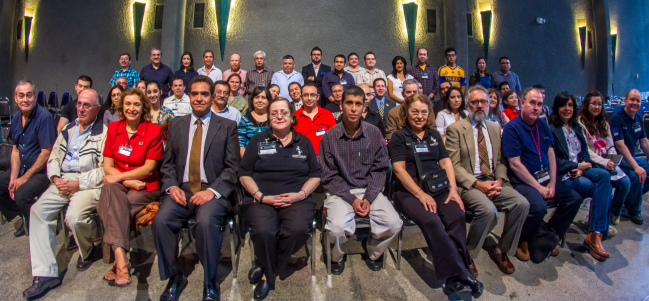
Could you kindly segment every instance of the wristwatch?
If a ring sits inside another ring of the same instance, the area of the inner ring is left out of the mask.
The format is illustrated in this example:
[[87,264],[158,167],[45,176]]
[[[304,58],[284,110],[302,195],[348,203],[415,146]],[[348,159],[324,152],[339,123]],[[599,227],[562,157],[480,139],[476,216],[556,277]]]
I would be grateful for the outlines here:
[[476,180],[471,186],[472,188],[476,188],[477,186],[478,181]]

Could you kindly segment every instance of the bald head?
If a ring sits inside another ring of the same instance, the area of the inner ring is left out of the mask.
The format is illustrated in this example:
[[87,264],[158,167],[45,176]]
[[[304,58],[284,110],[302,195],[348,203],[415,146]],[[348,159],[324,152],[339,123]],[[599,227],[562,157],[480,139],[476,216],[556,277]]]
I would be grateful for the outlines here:
[[88,89],[82,91],[79,95],[77,101],[77,115],[81,126],[84,127],[94,122],[100,109],[99,100],[99,96],[97,92],[93,89]]
[[639,99],[641,96],[640,91],[636,89],[631,89],[633,90],[628,91],[625,98],[636,97]]
[[238,72],[240,68],[240,62],[241,64],[240,56],[237,54],[233,54],[230,58],[230,62],[231,70],[234,72]]
[[627,93],[624,101],[625,105],[624,110],[631,116],[635,116],[636,113],[640,110],[641,106],[641,96],[640,92],[636,89],[633,89],[628,92]]

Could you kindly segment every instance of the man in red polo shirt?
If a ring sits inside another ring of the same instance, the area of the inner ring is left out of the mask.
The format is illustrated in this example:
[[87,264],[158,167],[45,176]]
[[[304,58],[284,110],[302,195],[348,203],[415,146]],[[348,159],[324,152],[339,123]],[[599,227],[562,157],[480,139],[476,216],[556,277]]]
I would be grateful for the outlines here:
[[302,88],[302,107],[298,110],[295,113],[298,119],[298,124],[294,128],[297,132],[307,137],[311,142],[313,144],[316,155],[318,154],[320,141],[325,133],[327,131],[336,125],[336,123],[332,113],[318,105],[319,96],[317,86],[313,83],[307,83]]

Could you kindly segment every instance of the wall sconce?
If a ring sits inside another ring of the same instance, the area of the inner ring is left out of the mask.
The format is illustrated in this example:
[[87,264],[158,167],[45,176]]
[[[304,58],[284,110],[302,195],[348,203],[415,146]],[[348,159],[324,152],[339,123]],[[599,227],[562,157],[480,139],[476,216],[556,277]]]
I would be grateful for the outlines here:
[[221,55],[222,62],[224,57],[224,52],[227,34],[230,9],[232,6],[231,0],[215,0],[215,6],[217,21],[217,27],[219,38],[219,43]]
[[617,39],[617,27],[613,27],[611,30],[611,35],[612,55],[612,67],[613,73],[615,70],[616,53]]
[[581,50],[581,56],[582,68],[585,68],[585,62],[586,46],[585,48],[586,40],[586,19],[577,19],[577,23],[579,34]]
[[24,25],[24,38],[25,54],[25,58],[27,62],[28,60],[29,44],[30,43],[31,35],[31,29],[34,16],[34,9],[27,8],[25,9],[23,25]]
[[414,52],[415,48],[415,37],[416,29],[417,13],[418,5],[416,0],[402,0],[402,6],[406,23],[407,34],[408,36],[408,40],[410,59],[411,65],[413,61]]
[[492,17],[491,5],[489,0],[478,3],[479,7],[481,19],[483,34],[483,41],[485,56],[485,58],[488,58],[488,52],[490,44]]
[[141,37],[144,15],[146,4],[145,0],[136,0],[133,4],[133,18],[134,32],[135,52],[136,60],[138,60]]

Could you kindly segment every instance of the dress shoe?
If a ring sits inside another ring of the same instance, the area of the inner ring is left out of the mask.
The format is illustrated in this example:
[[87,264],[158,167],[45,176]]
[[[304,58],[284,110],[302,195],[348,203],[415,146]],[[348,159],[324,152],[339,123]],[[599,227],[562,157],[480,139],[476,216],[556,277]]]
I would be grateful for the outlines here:
[[262,279],[256,286],[254,290],[254,300],[258,301],[263,300],[268,296],[269,292],[271,289],[266,279]]
[[47,292],[49,289],[53,289],[61,284],[61,281],[59,277],[34,277],[32,285],[23,292],[23,297],[28,299],[33,298]]
[[26,233],[24,223],[24,221],[19,228],[13,233],[14,237],[20,237],[25,235]]
[[560,253],[560,251],[558,247],[556,247],[551,251],[550,256],[555,257],[557,257]]
[[114,283],[115,287],[125,287],[131,284],[131,276],[130,269],[131,271],[131,266],[130,262],[127,262],[125,266],[116,268],[116,277]]
[[250,284],[257,284],[262,279],[263,275],[263,271],[261,267],[255,263],[251,268],[248,273],[248,277]]
[[113,264],[109,270],[105,275],[103,278],[106,281],[111,282],[115,281],[116,275],[116,263],[113,263]]
[[608,238],[610,238],[615,237],[618,233],[617,229],[615,228],[611,225],[609,225],[608,234]]
[[374,260],[371,259],[370,256],[367,256],[365,260],[367,266],[373,271],[380,271],[383,267],[383,255],[381,255],[378,259]]
[[490,257],[496,264],[501,271],[506,274],[510,274],[514,273],[515,269],[514,265],[512,263],[509,259],[506,253],[501,250],[500,247],[496,247],[490,251],[489,254]]
[[630,215],[630,219],[634,224],[638,225],[642,225],[643,223],[643,219],[641,215],[641,213],[636,213],[638,214]]
[[164,290],[160,297],[160,301],[177,301],[182,292],[186,287],[188,283],[187,279],[182,273],[178,273],[170,278],[167,285]]
[[452,277],[447,279],[445,284],[443,288],[443,292],[447,295],[454,294],[467,294],[472,292],[472,288],[460,281],[458,277]]
[[478,275],[477,267],[476,267],[473,259],[470,259],[470,263],[469,267],[472,272],[473,270],[473,272],[476,278]]
[[219,301],[220,299],[220,288],[218,284],[214,282],[215,283],[209,283],[204,286],[203,297],[202,301]]
[[334,275],[341,275],[343,272],[344,271],[346,258],[344,256],[343,259],[339,262],[331,262],[331,273]]
[[477,299],[481,296],[484,290],[484,285],[479,281],[472,275],[469,275],[469,277],[465,279],[460,278],[460,281],[471,288],[471,292],[470,292],[473,297]]
[[515,256],[520,260],[524,262],[529,261],[530,259],[530,255],[527,242],[520,242],[518,246],[516,251]]
[[594,258],[599,261],[604,261],[610,257],[610,254],[606,251],[604,249],[602,245],[602,234],[595,232],[590,232],[586,238],[583,244],[593,257]]
[[84,271],[88,269],[97,259],[98,258],[99,248],[97,247],[93,247],[90,252],[90,253],[85,261],[82,257],[80,253],[79,256],[76,267],[78,271]]
[[617,226],[618,225],[620,221],[620,217],[618,216],[611,215],[611,224],[615,226]]

